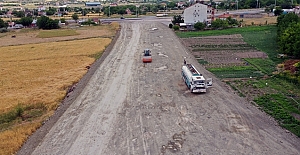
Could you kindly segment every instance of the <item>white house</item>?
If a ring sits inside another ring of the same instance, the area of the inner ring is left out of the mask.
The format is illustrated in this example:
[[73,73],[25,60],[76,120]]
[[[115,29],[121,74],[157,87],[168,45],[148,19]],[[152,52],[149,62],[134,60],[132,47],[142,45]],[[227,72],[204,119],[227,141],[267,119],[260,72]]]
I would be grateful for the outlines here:
[[189,24],[194,24],[198,22],[206,22],[207,20],[207,5],[202,4],[198,3],[195,3],[195,4],[191,6],[186,8],[184,11],[183,15],[184,21],[184,23]]

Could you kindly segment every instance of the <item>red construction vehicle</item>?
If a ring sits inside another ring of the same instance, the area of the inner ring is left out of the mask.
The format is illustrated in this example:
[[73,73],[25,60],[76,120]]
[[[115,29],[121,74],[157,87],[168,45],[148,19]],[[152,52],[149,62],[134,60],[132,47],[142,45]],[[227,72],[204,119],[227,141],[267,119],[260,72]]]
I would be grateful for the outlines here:
[[142,59],[143,63],[151,63],[152,62],[152,58],[150,49],[145,49],[144,52],[143,58]]

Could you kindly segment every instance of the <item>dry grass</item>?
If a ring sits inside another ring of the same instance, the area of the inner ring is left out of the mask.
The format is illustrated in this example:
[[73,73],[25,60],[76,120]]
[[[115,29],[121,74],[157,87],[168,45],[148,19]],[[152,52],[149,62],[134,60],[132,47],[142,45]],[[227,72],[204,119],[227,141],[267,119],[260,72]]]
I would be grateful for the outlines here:
[[51,115],[65,95],[68,87],[77,82],[78,82],[87,71],[86,67],[94,62],[95,58],[91,55],[96,55],[104,51],[105,47],[111,42],[111,38],[96,38],[92,39],[88,39],[69,41],[45,43],[0,47],[0,64],[1,68],[0,75],[0,113],[2,114],[14,110],[17,105],[25,105],[23,106],[43,104],[48,111],[39,117],[29,121],[23,121],[19,119],[20,126],[19,127],[15,120],[14,126],[10,126],[11,129],[0,133],[0,154],[11,154],[16,152],[27,138],[30,135],[40,126],[42,120]]
[[20,126],[15,127],[10,130],[5,131],[1,133],[0,138],[0,154],[2,155],[6,155],[15,154],[20,146],[26,141],[27,137],[31,135],[37,128],[41,126],[41,123],[37,122],[30,122],[32,123],[27,123]]
[[26,104],[45,103],[51,109],[55,108],[55,105],[64,97],[66,88],[73,83],[78,81],[86,71],[85,67],[93,63],[95,59],[89,56],[103,51],[107,45],[112,41],[108,38],[100,38],[96,39],[88,39],[76,41],[71,41],[47,43],[23,45],[17,46],[0,47],[0,59],[4,61],[0,62],[1,69],[0,76],[0,90],[1,94],[0,101],[0,111],[3,112],[8,110],[19,103]]
[[269,24],[276,24],[277,22],[277,18],[276,16],[272,16],[268,17],[269,16],[265,16],[261,18],[237,18],[238,21],[243,20],[243,25],[252,25],[252,23],[255,25],[266,25],[266,23]]
[[74,30],[70,29],[65,29],[67,30],[46,30],[40,31],[38,35],[37,36],[37,37],[42,38],[60,37],[66,36],[70,36],[79,35],[79,33]]

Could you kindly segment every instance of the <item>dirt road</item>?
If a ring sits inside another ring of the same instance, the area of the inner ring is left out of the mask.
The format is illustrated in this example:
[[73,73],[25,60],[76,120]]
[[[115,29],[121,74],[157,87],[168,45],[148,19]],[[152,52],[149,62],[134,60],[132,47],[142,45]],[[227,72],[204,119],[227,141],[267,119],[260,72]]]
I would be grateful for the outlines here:
[[[274,121],[243,98],[241,98],[198,64],[191,54],[185,49],[172,31],[165,25],[158,22],[135,21],[121,23],[122,28],[119,38],[110,53],[96,71],[82,92],[49,131],[36,148],[27,148],[27,152],[22,148],[18,154],[25,154],[29,152],[34,155],[47,154],[93,154],[110,155],[117,154],[140,155],[177,154],[188,155],[205,154],[209,155],[222,154],[243,154],[247,155],[252,154],[293,155],[300,154],[300,139],[276,125]],[[195,65],[197,69],[207,77],[213,77],[214,83],[206,94],[190,94],[180,75],[183,57],[187,57],[187,62]],[[152,52],[153,62],[145,65],[141,61],[144,48],[150,48]],[[151,28],[158,28],[156,31]]]

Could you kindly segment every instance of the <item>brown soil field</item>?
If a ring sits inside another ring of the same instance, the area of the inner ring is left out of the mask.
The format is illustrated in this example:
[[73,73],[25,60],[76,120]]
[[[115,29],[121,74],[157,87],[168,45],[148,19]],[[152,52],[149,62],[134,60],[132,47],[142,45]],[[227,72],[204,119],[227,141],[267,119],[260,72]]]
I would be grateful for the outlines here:
[[[6,33],[6,36],[0,38],[0,64],[1,68],[0,75],[0,93],[2,94],[0,98],[0,103],[1,121],[15,111],[20,111],[20,116],[8,122],[2,122],[0,129],[0,154],[14,154],[34,131],[42,125],[42,122],[52,115],[68,92],[72,92],[76,84],[89,70],[90,66],[102,53],[110,43],[114,37],[116,32],[120,27],[116,22],[110,25],[106,25],[91,27],[78,27],[76,30],[79,35],[63,37],[43,38],[38,38],[37,35],[41,30],[18,31]],[[10,37],[14,35],[17,37]]]
[[243,58],[267,58],[267,55],[263,52],[258,51],[253,47],[249,46],[243,41],[243,37],[239,34],[233,35],[212,36],[206,37],[186,38],[182,38],[183,43],[192,53],[197,59],[204,60],[210,63],[203,64],[206,68],[237,65],[244,65]]

